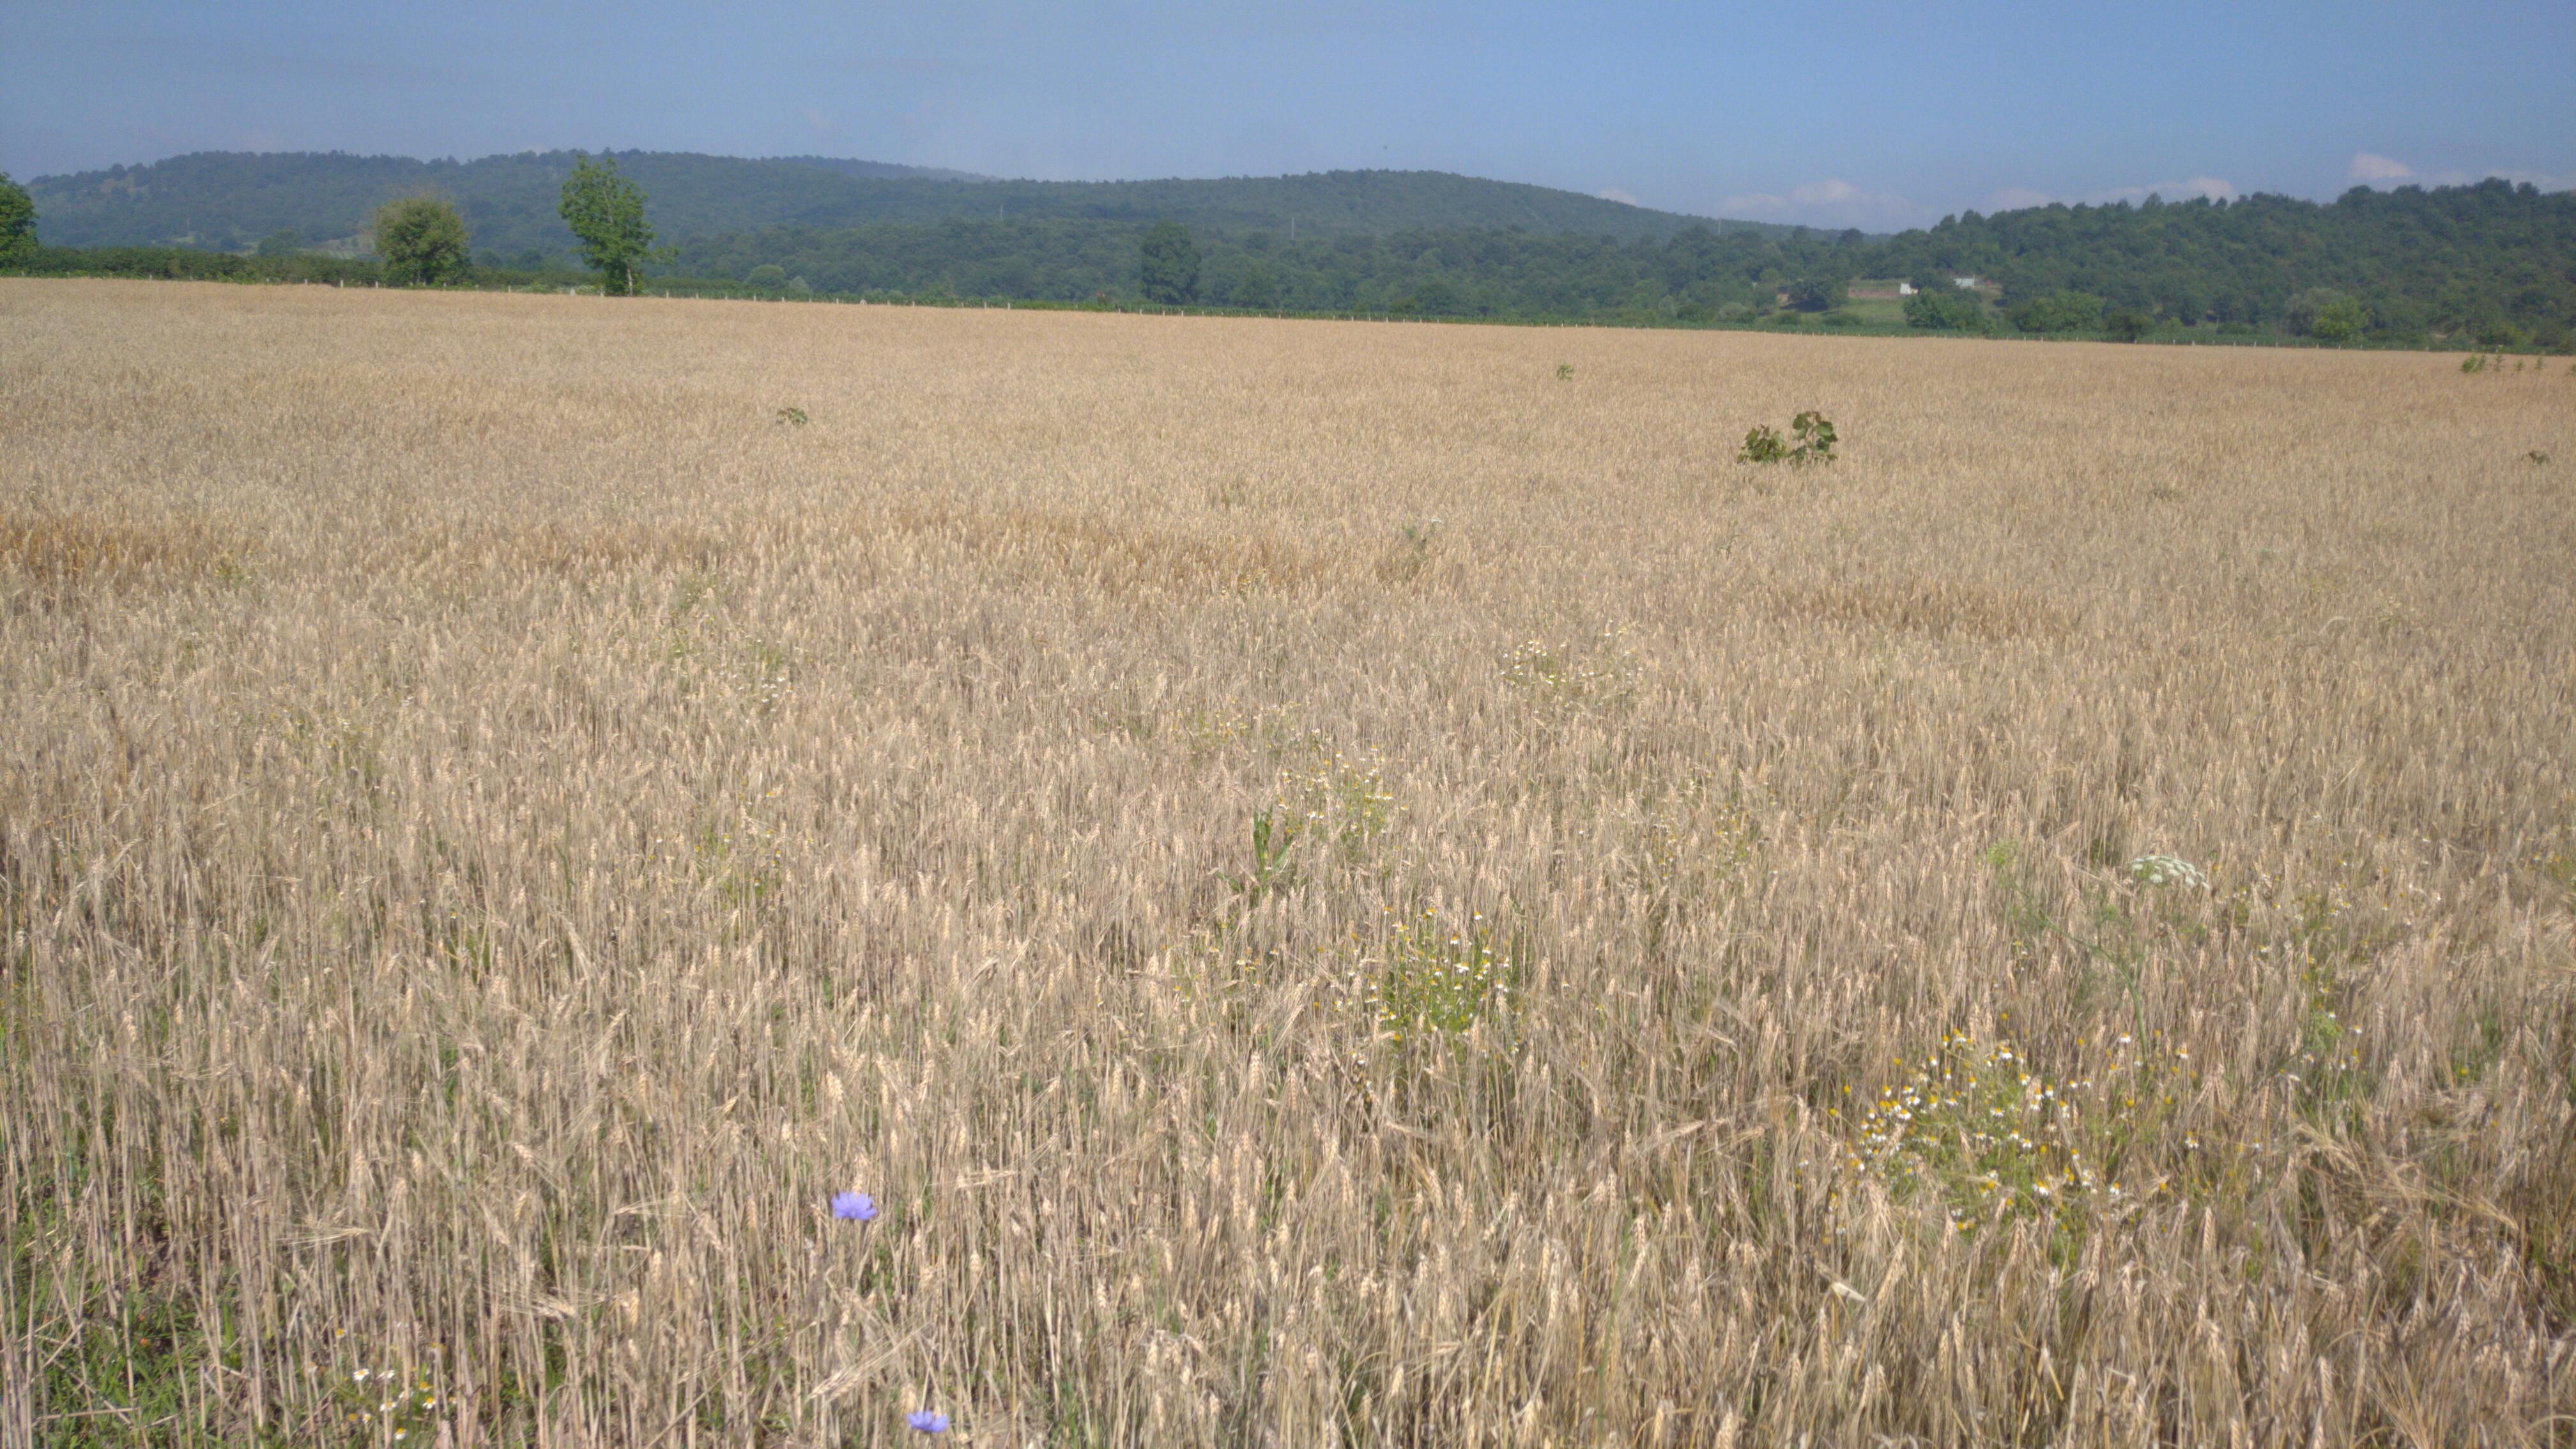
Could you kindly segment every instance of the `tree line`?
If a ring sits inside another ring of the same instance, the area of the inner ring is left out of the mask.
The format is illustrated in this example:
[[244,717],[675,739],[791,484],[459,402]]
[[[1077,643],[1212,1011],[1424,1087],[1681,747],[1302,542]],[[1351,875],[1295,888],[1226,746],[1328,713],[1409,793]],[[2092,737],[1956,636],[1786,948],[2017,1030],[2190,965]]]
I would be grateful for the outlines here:
[[1925,330],[2142,335],[2189,328],[2387,343],[2462,336],[2492,345],[2566,346],[2576,325],[2576,197],[2493,180],[2472,186],[2351,193],[2328,205],[2281,197],[2042,208],[1982,217],[1973,212],[1891,237],[1801,229],[1771,234],[1691,228],[1662,239],[1620,239],[1487,228],[1438,228],[1296,240],[1265,228],[1237,232],[1079,220],[951,220],[934,226],[774,227],[683,242],[675,267],[694,276],[748,279],[764,270],[816,290],[861,294],[1125,301],[1281,310],[1677,323],[1851,319],[1850,288],[1865,279],[1914,290],[1901,306],[1905,325]]
[[[827,228],[891,222],[931,225],[953,219],[1105,221],[1140,227],[1168,218],[1203,233],[1271,229],[1303,238],[1456,227],[1662,239],[1699,220],[1539,186],[1431,172],[1345,171],[1292,176],[1108,182],[1002,180],[884,164],[805,157],[757,159],[629,150],[613,154],[622,172],[649,192],[656,226],[668,237],[697,238],[787,224]],[[363,237],[375,208],[399,196],[432,195],[452,202],[477,246],[519,267],[570,256],[571,243],[556,213],[557,191],[582,152],[531,152],[461,161],[303,153],[261,154],[209,152],[36,180],[28,187],[45,216],[48,241],[81,246],[167,243],[244,252],[281,233],[301,248],[332,248]],[[1732,222],[1723,227],[1785,231],[1760,223]]]
[[[636,289],[649,273],[671,286],[946,300],[1020,300],[1529,320],[1849,326],[1866,320],[1850,294],[1859,281],[1911,289],[1900,309],[1881,303],[1878,321],[1932,331],[2138,336],[2199,330],[2385,344],[2459,337],[2486,345],[2566,347],[2576,329],[2576,197],[2493,180],[2470,186],[2349,192],[2327,205],[2280,197],[2041,208],[1984,216],[1971,212],[1888,238],[1801,228],[1761,231],[1689,227],[1667,236],[1618,237],[1462,226],[1311,236],[1079,216],[759,227],[655,247],[643,189],[609,158],[580,158],[557,192],[557,215],[597,282],[612,293]],[[470,252],[464,219],[445,201],[414,196],[382,207],[373,232],[383,278],[420,284],[460,278],[470,271],[543,268],[551,258]],[[25,191],[8,186],[0,214],[34,216]],[[276,246],[282,266],[297,248]]]
[[[0,172],[0,270],[45,274],[133,275],[205,280],[354,281],[432,287],[469,281],[477,271],[466,226],[452,203],[434,196],[408,196],[384,202],[373,215],[369,233],[375,256],[374,263],[302,251],[288,238],[270,238],[248,256],[170,247],[45,248],[37,242],[37,210],[25,189]],[[672,252],[654,246],[655,230],[645,217],[646,198],[639,184],[619,173],[615,157],[580,157],[558,191],[558,214],[600,290],[615,296],[639,291],[646,266],[669,263]]]

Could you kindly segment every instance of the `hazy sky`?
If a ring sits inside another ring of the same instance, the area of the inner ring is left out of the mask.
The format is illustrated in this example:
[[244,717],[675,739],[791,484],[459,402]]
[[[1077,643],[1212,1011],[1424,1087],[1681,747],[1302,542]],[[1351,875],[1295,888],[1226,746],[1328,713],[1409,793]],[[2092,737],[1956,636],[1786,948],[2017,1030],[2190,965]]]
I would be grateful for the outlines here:
[[2269,191],[2328,198],[2354,183],[2450,182],[2496,173],[2561,190],[2576,185],[2576,3],[2053,4],[1681,4],[997,3],[656,5],[647,3],[381,4],[312,0],[0,0],[0,168],[22,178],[205,150],[328,150],[440,157],[565,147],[845,156],[1052,179],[1273,174],[1369,166],[1436,169],[1557,186],[1679,211],[1887,229],[2040,201]]

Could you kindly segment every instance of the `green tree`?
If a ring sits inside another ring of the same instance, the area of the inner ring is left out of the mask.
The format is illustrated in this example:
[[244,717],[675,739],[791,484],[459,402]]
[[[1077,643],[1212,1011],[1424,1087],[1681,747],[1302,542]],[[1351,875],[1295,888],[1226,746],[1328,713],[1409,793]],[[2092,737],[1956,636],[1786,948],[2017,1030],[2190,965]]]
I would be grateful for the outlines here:
[[0,172],[0,265],[10,265],[29,259],[37,248],[35,229],[37,213],[29,194],[4,172]]
[[1141,283],[1147,300],[1170,305],[1186,305],[1196,298],[1202,256],[1187,229],[1175,221],[1159,221],[1145,233],[1141,245]]
[[1413,290],[1412,298],[1419,312],[1430,315],[1456,315],[1464,309],[1463,300],[1455,287],[1444,278],[1435,277],[1421,283]]
[[373,220],[373,245],[384,266],[387,279],[399,283],[433,285],[463,274],[469,264],[468,236],[453,206],[433,198],[415,197],[390,201],[378,209]]
[[786,272],[782,266],[773,263],[754,266],[746,276],[746,283],[754,288],[771,289],[784,287],[787,280]]
[[1918,284],[1915,294],[1904,299],[1903,309],[1908,325],[1917,329],[1981,332],[1987,327],[1982,301],[1973,292],[1954,287],[1945,278],[1936,289],[1925,289]]
[[2318,308],[2310,325],[2311,334],[2334,345],[2346,345],[2359,339],[2370,325],[2370,316],[2364,305],[2357,298],[2341,297]]
[[636,183],[619,175],[614,156],[604,157],[596,163],[577,153],[575,169],[562,185],[558,212],[578,239],[583,261],[599,274],[604,293],[622,296],[634,292],[640,267],[663,258],[653,249],[654,232],[644,215],[645,195]]
[[2102,298],[2093,294],[2070,290],[2059,290],[2029,299],[2009,309],[2008,314],[2016,327],[2025,332],[2048,333],[2096,330],[2101,324],[2104,305]]
[[2313,335],[2317,320],[2326,308],[2346,298],[2344,293],[2328,287],[2311,287],[2303,290],[2290,297],[2282,306],[2280,315],[2285,328],[2295,335]]
[[2153,329],[2154,319],[2150,314],[2131,308],[2120,308],[2109,312],[2103,319],[2103,329],[2108,336],[2117,341],[2135,343]]
[[1274,307],[1278,304],[1279,297],[1277,285],[1267,267],[1256,260],[1245,268],[1235,287],[1233,300],[1235,306],[1263,309]]
[[1790,308],[1803,312],[1820,313],[1839,306],[1845,298],[1846,288],[1842,282],[1820,277],[1803,277],[1791,282],[1786,289],[1786,302]]
[[293,230],[280,230],[267,235],[257,245],[256,254],[263,257],[293,256],[304,249],[301,235]]

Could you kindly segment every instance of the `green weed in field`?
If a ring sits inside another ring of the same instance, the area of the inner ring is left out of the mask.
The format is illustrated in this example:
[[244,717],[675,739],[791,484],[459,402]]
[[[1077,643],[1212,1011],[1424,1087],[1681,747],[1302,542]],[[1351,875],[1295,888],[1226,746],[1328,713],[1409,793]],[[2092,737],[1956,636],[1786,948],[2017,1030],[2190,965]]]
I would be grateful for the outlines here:
[[1748,432],[1738,458],[1739,463],[1765,464],[1785,462],[1794,467],[1835,461],[1834,449],[1839,439],[1835,426],[1818,411],[1806,410],[1796,415],[1790,428],[1797,442],[1791,444],[1776,430],[1766,425],[1758,425]]

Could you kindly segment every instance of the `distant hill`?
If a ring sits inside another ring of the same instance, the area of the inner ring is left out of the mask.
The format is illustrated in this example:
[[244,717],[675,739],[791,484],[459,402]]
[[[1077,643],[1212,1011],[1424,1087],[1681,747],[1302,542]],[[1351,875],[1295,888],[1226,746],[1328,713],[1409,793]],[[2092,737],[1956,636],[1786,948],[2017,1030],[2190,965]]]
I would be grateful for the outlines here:
[[[1947,299],[1951,277],[1973,274],[1992,285],[1972,306],[1911,304],[1911,326],[2068,333],[2209,328],[2234,335],[2334,335],[2382,342],[2437,338],[2562,348],[2576,338],[2576,195],[2492,180],[2470,186],[2351,191],[2330,204],[2279,196],[1973,212],[1892,236],[1700,219],[1534,186],[1432,172],[1344,171],[1282,177],[1085,183],[997,180],[866,161],[631,152],[616,158],[648,194],[648,213],[684,278],[904,297],[1123,301],[1141,297],[1138,244],[1150,223],[1171,218],[1193,229],[1205,263],[1191,301],[1249,308],[1559,319],[1738,321],[1773,315],[1779,302],[1802,294],[1826,325],[1860,326],[1864,313],[1832,305],[1838,288],[1858,279],[1923,281]],[[571,239],[555,208],[574,153],[550,151],[461,162],[342,155],[205,153],[30,183],[49,271],[120,268],[193,276],[204,254],[81,258],[76,249],[175,246],[241,253],[282,232],[297,246],[353,253],[373,211],[388,198],[430,192],[456,201],[487,269],[568,268]],[[271,258],[312,269],[328,258]]]
[[[2323,307],[2349,297],[2373,339],[2470,335],[2502,345],[2521,340],[2563,346],[2576,319],[2576,196],[2498,182],[2384,193],[2358,188],[2330,205],[2264,194],[2240,201],[2036,208],[1874,239],[1824,231],[1771,235],[1692,228],[1659,240],[1462,228],[1426,228],[1366,237],[1207,230],[1198,236],[1204,264],[1194,300],[1228,306],[1505,317],[1747,319],[1767,313],[1796,280],[1884,279],[1884,318],[1895,320],[1896,279],[1920,279],[1947,293],[1954,277],[1973,274],[1988,284],[1963,311],[1942,307],[1916,325],[2038,331],[2097,331],[2118,311],[2144,319],[2142,329],[2200,326],[2306,334]],[[1138,293],[1138,221],[1014,217],[757,229],[683,244],[675,270],[687,276],[748,279],[759,266],[823,291],[1068,301]]]
[[768,158],[814,167],[857,178],[879,180],[899,179],[988,182],[1000,179],[992,176],[943,168],[929,168],[863,160],[806,155]]
[[[616,160],[649,196],[648,214],[664,241],[683,242],[778,226],[831,228],[955,219],[1133,221],[1169,219],[1217,232],[1266,230],[1315,238],[1474,227],[1633,241],[1665,239],[1693,226],[1771,234],[1788,229],[1657,211],[1549,188],[1433,172],[1341,171],[1284,177],[1106,182],[1052,182],[980,179],[961,173],[813,156],[757,160],[682,153],[624,152]],[[282,232],[315,247],[357,238],[383,200],[422,192],[455,201],[481,254],[562,255],[572,242],[556,212],[559,186],[576,159],[571,152],[520,153],[465,162],[341,154],[205,152],[140,166],[38,178],[29,184],[46,243],[61,246],[176,244],[239,251]]]

